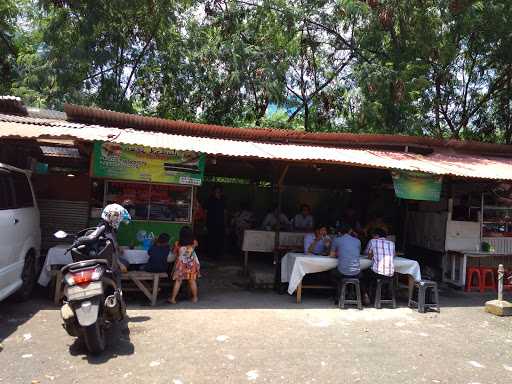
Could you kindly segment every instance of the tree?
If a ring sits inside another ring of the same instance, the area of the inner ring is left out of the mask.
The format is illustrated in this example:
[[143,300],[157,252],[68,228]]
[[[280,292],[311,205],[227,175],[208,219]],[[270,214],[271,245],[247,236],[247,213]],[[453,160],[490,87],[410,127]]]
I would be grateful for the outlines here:
[[131,1],[70,0],[5,0],[0,6],[0,70],[2,75],[1,92],[21,96],[28,104],[59,109],[65,101],[117,110],[187,120],[239,126],[266,126],[313,131],[340,131],[427,135],[443,138],[471,139],[512,143],[512,49],[512,3],[507,0],[480,1],[476,0],[138,0]]
[[[374,65],[358,64],[359,84],[365,95],[362,110],[362,125],[380,125],[388,132],[398,132],[418,134],[428,134],[440,137],[461,138],[489,138],[489,129],[498,116],[487,116],[495,107],[489,109],[489,105],[500,99],[502,108],[508,104],[502,100],[506,95],[507,74],[506,67],[510,60],[509,48],[512,44],[510,33],[510,3],[505,1],[486,2],[457,0],[447,1],[389,1],[372,1],[372,17],[368,25],[360,30],[360,45],[370,45],[375,51],[379,47],[383,48],[381,53],[374,56]],[[493,130],[497,134],[497,126]]]

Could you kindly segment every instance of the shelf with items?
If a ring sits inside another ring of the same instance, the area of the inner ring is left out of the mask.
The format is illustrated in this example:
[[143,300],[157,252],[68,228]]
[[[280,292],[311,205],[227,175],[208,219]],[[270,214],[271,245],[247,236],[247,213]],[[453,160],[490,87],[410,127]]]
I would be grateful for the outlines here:
[[193,187],[180,185],[168,184],[155,184],[139,182],[111,181],[105,181],[104,204],[114,203],[118,203],[124,206],[130,213],[133,221],[156,221],[180,223],[190,223],[192,219],[192,203]]
[[512,237],[512,208],[508,207],[484,205],[483,207],[482,224],[482,237]]

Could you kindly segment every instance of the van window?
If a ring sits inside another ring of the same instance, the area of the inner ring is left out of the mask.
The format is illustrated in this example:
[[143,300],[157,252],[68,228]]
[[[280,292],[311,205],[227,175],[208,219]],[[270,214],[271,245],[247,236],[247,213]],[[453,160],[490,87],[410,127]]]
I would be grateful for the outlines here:
[[11,177],[9,173],[0,171],[0,210],[10,209],[14,208],[14,198],[11,183]]
[[14,191],[16,200],[16,208],[23,208],[30,207],[34,206],[32,193],[29,182],[26,175],[16,172],[12,174],[14,187]]

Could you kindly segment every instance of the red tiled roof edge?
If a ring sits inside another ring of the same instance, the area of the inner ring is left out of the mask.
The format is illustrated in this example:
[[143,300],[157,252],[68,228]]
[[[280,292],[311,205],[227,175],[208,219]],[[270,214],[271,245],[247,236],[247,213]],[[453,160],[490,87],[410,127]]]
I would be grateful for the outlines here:
[[179,134],[188,136],[209,137],[236,140],[246,140],[276,143],[316,144],[322,146],[398,146],[409,146],[456,150],[501,155],[512,155],[512,145],[495,144],[472,141],[444,140],[427,137],[384,134],[369,134],[313,132],[265,128],[238,128],[218,125],[194,123],[184,121],[150,117],[70,104],[64,104],[64,110],[69,121],[80,123],[93,124],[122,128],[132,128],[137,130]]

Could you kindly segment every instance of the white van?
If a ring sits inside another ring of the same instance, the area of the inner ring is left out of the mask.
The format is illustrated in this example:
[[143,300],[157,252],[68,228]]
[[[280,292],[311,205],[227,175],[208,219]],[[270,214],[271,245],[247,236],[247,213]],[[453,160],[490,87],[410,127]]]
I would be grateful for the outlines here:
[[36,274],[38,270],[41,240],[40,221],[39,212],[28,172],[0,163],[0,301],[14,293],[20,301],[28,299],[36,281]]

